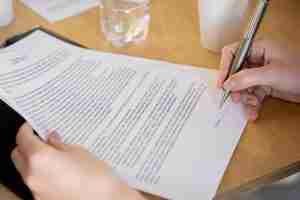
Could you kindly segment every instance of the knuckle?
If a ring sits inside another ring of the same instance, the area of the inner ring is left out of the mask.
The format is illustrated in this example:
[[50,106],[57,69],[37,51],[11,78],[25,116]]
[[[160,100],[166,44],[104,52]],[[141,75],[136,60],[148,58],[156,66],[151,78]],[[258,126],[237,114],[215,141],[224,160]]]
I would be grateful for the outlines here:
[[226,46],[222,48],[222,54],[226,54],[231,53],[233,49],[232,50],[232,46],[228,45],[230,46]]
[[263,49],[266,48],[270,48],[274,47],[275,42],[273,40],[264,38],[262,38],[258,39],[254,44],[254,47]]
[[239,81],[241,82],[239,83],[243,86],[248,86],[252,81],[253,83],[252,78],[251,76],[242,76]]
[[236,80],[242,85],[249,84],[247,83],[251,82],[253,78],[252,77],[252,70],[250,69],[246,69],[242,71],[235,75],[238,75],[234,77],[236,78]]
[[263,43],[267,46],[270,46],[274,44],[274,42],[270,39],[262,38],[261,41]]
[[235,74],[231,76],[229,80],[230,80],[231,83],[234,83],[234,85],[239,86],[240,86],[243,81],[243,77],[242,79],[240,74]]

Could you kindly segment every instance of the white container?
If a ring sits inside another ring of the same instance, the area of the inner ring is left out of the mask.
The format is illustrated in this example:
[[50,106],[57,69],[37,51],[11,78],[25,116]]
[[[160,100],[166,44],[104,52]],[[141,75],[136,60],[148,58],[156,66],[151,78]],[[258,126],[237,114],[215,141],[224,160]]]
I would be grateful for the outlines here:
[[13,0],[0,0],[0,27],[6,26],[10,24],[13,21],[14,17]]
[[249,6],[249,0],[199,0],[199,8],[201,43],[203,47],[215,52],[220,52],[224,46],[228,45],[241,39],[242,34]]

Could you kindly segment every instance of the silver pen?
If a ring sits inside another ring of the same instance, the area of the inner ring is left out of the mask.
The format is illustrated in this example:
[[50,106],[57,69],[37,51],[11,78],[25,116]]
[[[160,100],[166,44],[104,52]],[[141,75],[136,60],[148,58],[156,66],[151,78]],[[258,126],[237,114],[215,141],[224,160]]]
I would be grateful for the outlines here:
[[[260,0],[259,5],[258,5],[255,13],[251,20],[248,31],[245,35],[238,48],[237,49],[231,62],[230,69],[228,74],[225,80],[226,80],[232,75],[235,73],[239,72],[241,70],[244,63],[249,54],[250,50],[256,34],[260,24],[266,12],[267,7],[269,2],[269,0]],[[227,100],[230,96],[231,92],[224,89],[224,93],[219,106],[221,108],[223,107]]]

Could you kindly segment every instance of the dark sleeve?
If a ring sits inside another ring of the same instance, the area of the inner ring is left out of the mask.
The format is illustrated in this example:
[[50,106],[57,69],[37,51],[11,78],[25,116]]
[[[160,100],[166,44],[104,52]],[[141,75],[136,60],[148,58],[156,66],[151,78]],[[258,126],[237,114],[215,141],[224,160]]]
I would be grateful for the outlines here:
[[13,149],[16,145],[16,134],[19,127],[23,124],[25,120],[17,113],[7,105],[7,104],[0,100],[0,131],[1,135],[0,142],[0,182],[13,192],[23,199],[26,200],[31,200],[33,199],[30,191],[25,185],[22,180],[22,179],[16,170],[11,160],[10,155]]

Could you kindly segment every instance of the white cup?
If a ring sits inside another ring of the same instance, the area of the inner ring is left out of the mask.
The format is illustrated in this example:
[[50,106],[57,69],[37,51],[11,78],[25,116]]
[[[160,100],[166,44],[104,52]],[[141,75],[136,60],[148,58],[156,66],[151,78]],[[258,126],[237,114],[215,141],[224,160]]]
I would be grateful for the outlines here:
[[13,21],[14,17],[13,0],[0,0],[0,27],[6,26],[10,24]]
[[244,27],[248,9],[249,7],[249,0],[198,0],[199,2],[200,31],[201,37],[201,43],[203,47],[215,52],[220,52],[224,46],[228,45],[241,39],[242,32]]

